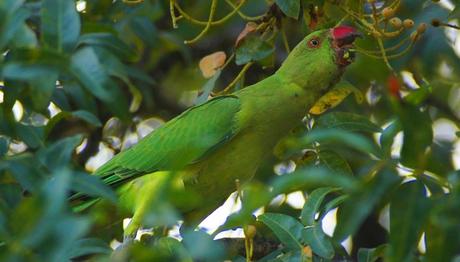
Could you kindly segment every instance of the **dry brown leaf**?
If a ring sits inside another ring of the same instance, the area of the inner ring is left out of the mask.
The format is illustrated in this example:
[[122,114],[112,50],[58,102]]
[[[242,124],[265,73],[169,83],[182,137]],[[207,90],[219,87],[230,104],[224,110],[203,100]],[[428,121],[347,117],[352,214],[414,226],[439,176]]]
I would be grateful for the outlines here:
[[226,60],[226,56],[225,52],[221,51],[220,51],[213,53],[202,58],[199,63],[199,67],[202,73],[205,78],[211,78],[216,72],[219,68],[223,66]]
[[243,30],[244,31],[241,31],[237,38],[236,43],[235,41],[235,46],[238,46],[241,41],[242,40],[250,33],[256,31],[258,25],[256,23],[252,22],[248,22]]

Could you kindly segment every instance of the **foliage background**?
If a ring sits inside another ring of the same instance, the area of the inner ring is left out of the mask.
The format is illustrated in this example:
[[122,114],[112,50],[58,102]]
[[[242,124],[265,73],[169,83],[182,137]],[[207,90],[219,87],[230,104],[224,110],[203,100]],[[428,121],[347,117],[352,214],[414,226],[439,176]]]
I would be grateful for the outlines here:
[[[184,19],[177,21],[178,28],[172,27],[169,2],[152,0],[135,3],[107,0],[2,0],[0,4],[0,81],[1,85],[0,132],[0,261],[65,261],[70,259],[111,260],[192,260],[214,261],[226,258],[244,261],[245,250],[239,242],[213,240],[205,231],[182,232],[182,243],[170,237],[147,236],[127,248],[114,252],[108,247],[113,239],[122,240],[121,215],[116,214],[116,193],[88,174],[114,154],[134,144],[141,137],[197,102],[197,97],[206,98],[211,90],[220,91],[237,76],[242,67],[231,61],[218,76],[208,80],[201,75],[197,62],[204,56],[217,51],[234,52],[236,39],[248,20],[237,14],[219,25],[211,26],[204,36],[192,45],[183,44],[203,31],[203,27]],[[459,170],[460,68],[458,30],[444,26],[430,28],[405,55],[390,61],[397,74],[396,80],[383,61],[360,54],[343,77],[366,96],[360,105],[351,95],[337,107],[320,116],[310,117],[304,129],[280,146],[282,159],[275,159],[260,170],[255,183],[243,189],[243,209],[228,220],[225,228],[256,226],[258,235],[253,239],[255,256],[269,255],[260,261],[299,261],[300,257],[307,260],[324,261],[335,259],[371,261],[383,256],[387,261],[451,261],[460,258],[460,174]],[[282,34],[291,48],[311,30],[333,26],[343,20],[350,24],[355,23],[339,7],[369,11],[369,4],[363,1],[290,0],[277,2],[275,37],[270,41],[254,40],[258,47],[243,54],[249,62],[257,60],[237,83],[235,89],[254,83],[273,73],[287,54]],[[404,0],[397,12],[398,17],[431,24],[433,19],[455,24],[460,17],[460,3],[456,1],[434,1]],[[80,213],[73,213],[67,199],[70,192],[80,192],[105,198],[114,203],[103,209]],[[191,16],[205,20],[208,16],[210,0],[176,1]],[[283,201],[269,203],[272,198],[299,190],[309,195],[302,211]],[[244,4],[240,11],[248,15],[263,15],[269,11],[273,1],[255,0]],[[173,208],[168,207],[151,215],[166,223],[173,223],[179,216]],[[332,237],[323,232],[322,221],[326,214],[336,214],[337,225]],[[223,17],[233,11],[225,1],[218,1],[215,17]],[[371,36],[366,35],[357,44],[369,50],[379,48]],[[350,254],[346,253],[339,243],[352,235]],[[266,213],[253,220],[252,211],[264,205]],[[404,34],[399,38],[386,40],[385,45],[391,46],[404,38]],[[398,1],[376,1],[386,6]],[[280,175],[291,171],[297,166],[294,174]]]

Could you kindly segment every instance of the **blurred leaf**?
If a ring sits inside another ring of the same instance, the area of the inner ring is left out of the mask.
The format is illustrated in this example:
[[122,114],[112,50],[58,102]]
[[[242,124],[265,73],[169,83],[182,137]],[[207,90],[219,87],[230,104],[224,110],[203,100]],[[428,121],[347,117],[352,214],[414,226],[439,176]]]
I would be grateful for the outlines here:
[[399,132],[402,131],[402,127],[399,121],[400,120],[395,120],[387,127],[383,130],[381,135],[380,138],[380,143],[382,150],[386,156],[390,156],[391,152],[391,148],[393,144],[394,140],[394,139]]
[[182,242],[189,252],[195,262],[197,260],[204,261],[217,261],[222,259],[225,252],[223,246],[213,240],[210,235],[200,230],[196,231],[188,231],[184,233]]
[[382,129],[378,126],[369,120],[368,118],[358,114],[342,112],[330,112],[332,113],[325,114],[316,119],[315,123],[315,127],[324,129],[331,128],[341,129],[352,132],[355,131],[360,131],[373,133],[382,131]]
[[335,152],[331,150],[320,150],[318,153],[318,158],[321,164],[325,167],[331,170],[331,171],[352,176],[353,176],[353,171],[352,171],[350,166],[348,163],[342,156]]
[[110,51],[115,55],[122,59],[130,61],[136,59],[136,54],[132,48],[127,45],[122,41],[118,38],[112,34],[108,33],[89,33],[82,35],[79,39],[78,45],[86,46],[84,45],[92,46],[96,46],[103,47]]
[[41,163],[50,170],[56,170],[65,166],[69,163],[70,160],[75,148],[81,143],[82,137],[79,135],[75,136],[62,139],[40,150],[37,154],[37,156]]
[[274,48],[268,43],[262,39],[258,36],[253,35],[249,35],[243,39],[239,45],[236,50],[236,65],[242,65],[251,62],[260,60],[268,56],[274,52]]
[[306,226],[310,226],[314,225],[316,221],[315,218],[317,213],[318,213],[321,206],[326,195],[333,192],[339,190],[335,188],[326,187],[324,188],[320,188],[316,189],[308,195],[308,198],[302,210],[300,218],[301,218],[301,222]]
[[353,191],[357,185],[357,181],[355,178],[341,174],[332,172],[324,167],[305,167],[292,173],[276,177],[271,183],[274,195],[292,192],[299,190],[313,189],[320,187],[337,187],[341,188],[345,191]]
[[10,140],[5,137],[0,136],[0,158],[2,158],[8,151]]
[[213,76],[206,82],[202,89],[202,93],[199,95],[195,101],[195,105],[199,105],[207,101],[209,97],[209,96],[215,87],[216,82],[219,77],[220,77],[221,71],[222,70],[217,70]]
[[93,49],[87,47],[79,50],[72,56],[70,68],[72,73],[87,90],[100,99],[118,116],[123,119],[128,119],[128,106],[124,95],[120,91],[118,87],[109,77],[107,73],[104,69]]
[[390,246],[388,252],[388,261],[411,261],[414,259],[413,252],[417,246],[422,233],[422,226],[424,225],[430,206],[427,197],[425,187],[420,181],[416,180],[402,184],[394,194],[390,203]]
[[72,181],[71,186],[72,190],[86,194],[90,196],[97,197],[101,197],[109,200],[114,203],[117,203],[117,197],[114,191],[99,178],[99,177],[80,172],[74,172],[72,175]]
[[354,234],[361,224],[383,198],[396,186],[400,183],[401,179],[393,170],[386,169],[376,174],[370,181],[369,181],[362,185],[360,190],[350,196],[342,205],[339,209],[339,215],[337,220],[338,222],[334,234],[334,238],[339,241],[341,241],[351,234]]
[[37,46],[38,42],[37,37],[34,31],[25,23],[16,31],[16,32],[14,36],[13,36],[11,40],[11,44],[16,48],[32,48]]
[[280,241],[290,250],[301,250],[303,246],[299,241],[302,237],[303,225],[298,221],[294,218],[283,214],[271,213],[265,213],[257,217],[257,219],[271,229]]
[[0,50],[3,50],[8,43],[16,34],[21,28],[24,24],[24,22],[31,14],[25,9],[21,7],[24,1],[25,0],[5,0],[0,2]]
[[389,245],[384,244],[374,248],[360,248],[358,251],[358,262],[374,262],[383,257],[388,246]]
[[69,253],[68,257],[72,258],[76,258],[81,256],[93,254],[110,254],[112,250],[108,244],[102,240],[94,238],[84,238],[76,241]]
[[322,143],[333,144],[331,143],[343,144],[365,153],[370,153],[378,157],[382,156],[381,155],[381,150],[377,146],[364,136],[358,134],[352,133],[346,131],[334,129],[314,129],[302,137],[300,141],[291,140],[291,149],[301,148],[316,142],[321,144]]
[[287,15],[289,17],[296,19],[298,19],[300,10],[300,0],[275,0],[276,3],[283,13]]
[[403,144],[401,151],[401,163],[408,167],[412,167],[414,168],[418,167],[425,157],[426,149],[432,144],[433,136],[432,122],[428,112],[421,112],[418,108],[406,106],[400,112],[400,118],[404,133]]
[[335,253],[332,245],[330,241],[328,236],[322,231],[321,223],[315,223],[314,225],[308,226],[304,228],[302,233],[303,239],[311,248],[314,253],[324,258],[328,259],[332,259]]
[[68,52],[74,48],[80,33],[80,18],[73,0],[42,0],[41,17],[41,32],[42,42],[47,46],[51,47],[60,52]]

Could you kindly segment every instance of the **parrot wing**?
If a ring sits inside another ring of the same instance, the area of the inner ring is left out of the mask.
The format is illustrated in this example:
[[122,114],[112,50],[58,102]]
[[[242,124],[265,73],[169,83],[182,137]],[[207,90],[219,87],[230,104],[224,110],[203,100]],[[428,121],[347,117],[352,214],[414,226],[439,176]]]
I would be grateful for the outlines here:
[[217,97],[201,105],[189,109],[148,135],[131,148],[118,154],[108,162],[99,168],[94,174],[98,176],[108,185],[115,186],[143,175],[157,171],[168,170],[178,170],[189,164],[198,161],[208,153],[231,139],[238,131],[236,116],[241,107],[239,97],[229,95]]

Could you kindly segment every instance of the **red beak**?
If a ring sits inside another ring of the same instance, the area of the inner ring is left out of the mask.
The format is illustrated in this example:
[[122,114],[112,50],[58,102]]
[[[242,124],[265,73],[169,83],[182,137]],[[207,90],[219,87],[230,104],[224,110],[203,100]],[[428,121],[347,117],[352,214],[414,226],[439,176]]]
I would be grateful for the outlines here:
[[338,48],[348,45],[351,45],[357,37],[361,37],[361,34],[354,28],[350,26],[348,26],[342,25],[344,26],[339,26],[332,29],[332,36]]

